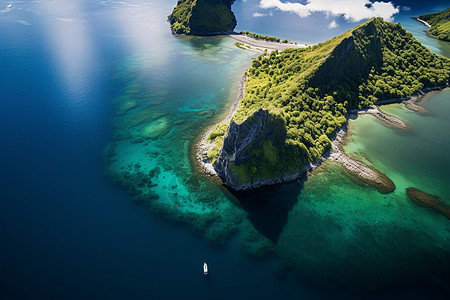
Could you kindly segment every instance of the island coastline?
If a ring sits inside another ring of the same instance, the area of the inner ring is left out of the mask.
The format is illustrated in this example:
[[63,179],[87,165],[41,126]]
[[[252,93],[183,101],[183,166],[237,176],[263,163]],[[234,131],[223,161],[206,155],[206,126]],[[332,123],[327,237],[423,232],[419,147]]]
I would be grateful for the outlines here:
[[245,84],[247,80],[248,76],[242,75],[240,80],[236,91],[236,95],[233,100],[224,119],[220,122],[215,124],[208,129],[201,135],[201,139],[195,146],[196,150],[195,155],[197,161],[200,168],[205,174],[218,177],[212,165],[208,159],[207,154],[214,144],[207,141],[208,137],[211,132],[217,125],[225,123],[231,120],[232,117],[239,108],[240,103],[245,93]]
[[[383,112],[378,108],[381,106],[396,103],[404,103],[405,107],[421,115],[429,115],[428,111],[418,105],[425,95],[430,92],[436,91],[440,91],[450,86],[446,85],[422,89],[416,92],[411,96],[400,99],[389,99],[379,101],[369,109],[350,110],[346,115],[347,123],[337,130],[331,138],[331,149],[325,153],[316,161],[305,165],[301,171],[285,174],[280,177],[259,180],[248,184],[243,187],[243,190],[258,188],[265,185],[271,185],[298,180],[313,171],[323,163],[327,159],[340,163],[349,173],[353,177],[375,188],[381,193],[385,194],[395,190],[395,184],[385,174],[374,168],[345,153],[344,146],[346,144],[348,136],[347,131],[347,125],[350,119],[355,119],[360,115],[368,114],[373,116],[389,127],[397,129],[405,132],[410,130],[411,126],[399,118]],[[207,154],[214,144],[207,141],[209,135],[216,125],[230,121],[235,112],[238,110],[240,103],[245,93],[245,84],[248,77],[244,74],[241,78],[237,89],[236,94],[225,118],[220,122],[213,125],[202,134],[200,141],[195,144],[195,156],[197,164],[205,175],[220,179],[208,158]]]
[[420,15],[412,19],[414,19],[428,27],[426,31],[427,35],[433,38],[446,42],[450,42],[450,8],[437,12],[425,14]]

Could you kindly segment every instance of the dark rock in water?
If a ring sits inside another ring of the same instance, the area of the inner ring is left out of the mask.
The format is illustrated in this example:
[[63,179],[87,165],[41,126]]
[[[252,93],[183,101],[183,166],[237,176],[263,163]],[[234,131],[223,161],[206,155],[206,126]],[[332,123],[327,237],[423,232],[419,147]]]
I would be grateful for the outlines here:
[[406,189],[406,192],[409,199],[419,206],[431,209],[440,214],[445,216],[448,219],[450,219],[450,206],[436,196],[431,195],[424,192],[416,188],[411,187]]
[[135,138],[134,137],[131,141],[130,139],[130,142],[135,144],[144,142],[144,139],[139,137]]
[[185,123],[187,121],[183,119],[179,119],[174,121],[174,125],[180,125]]
[[151,178],[142,172],[138,171],[134,172],[123,172],[121,175],[121,182],[126,186],[127,186],[131,193],[135,194],[139,194],[140,190],[147,187],[152,184],[152,182]]
[[156,167],[152,169],[149,172],[149,174],[150,178],[154,178],[158,176],[161,172],[160,168],[158,167]]
[[206,118],[210,118],[214,116],[216,112],[212,109],[207,109],[209,110],[201,111],[198,115],[203,117]]
[[159,153],[158,151],[147,151],[146,154],[148,154],[150,158],[154,158],[158,157]]
[[270,141],[274,147],[283,147],[286,137],[286,131],[284,121],[270,114],[268,110],[260,109],[248,118],[241,124],[236,124],[232,119],[228,132],[226,136],[218,159],[214,162],[213,166],[217,174],[221,177],[225,184],[236,190],[243,190],[248,183],[232,169],[238,167],[252,160],[260,160],[261,158],[252,150],[261,148],[266,141]]

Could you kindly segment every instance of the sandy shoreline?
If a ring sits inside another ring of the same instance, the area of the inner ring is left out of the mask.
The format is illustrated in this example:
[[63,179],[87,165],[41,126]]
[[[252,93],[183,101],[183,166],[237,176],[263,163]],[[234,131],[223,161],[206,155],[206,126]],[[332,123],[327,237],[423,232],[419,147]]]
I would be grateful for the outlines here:
[[416,17],[418,18],[412,18],[422,23],[428,27],[431,28],[431,25],[425,21],[420,19],[421,18]]
[[266,50],[270,51],[277,50],[282,51],[280,50],[291,49],[306,48],[309,46],[305,45],[291,44],[287,43],[275,42],[268,41],[252,38],[244,35],[236,34],[227,35],[239,42],[249,46],[259,48],[262,50],[268,49]]

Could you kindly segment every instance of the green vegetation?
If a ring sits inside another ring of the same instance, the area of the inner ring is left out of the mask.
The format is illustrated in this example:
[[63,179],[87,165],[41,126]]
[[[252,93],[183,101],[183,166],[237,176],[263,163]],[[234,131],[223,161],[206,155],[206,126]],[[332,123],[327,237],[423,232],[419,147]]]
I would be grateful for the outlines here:
[[419,16],[419,20],[420,19],[425,21],[432,26],[428,32],[439,39],[446,41],[450,41],[450,8],[438,13],[427,14]]
[[[253,61],[252,66],[245,72],[249,77],[246,83],[245,94],[233,119],[238,124],[248,120],[258,109],[263,108],[283,120],[286,130],[285,145],[279,146],[265,142],[261,148],[253,149],[254,154],[263,153],[244,163],[231,165],[237,175],[243,180],[273,177],[301,170],[306,163],[315,161],[331,147],[330,139],[335,131],[347,122],[345,116],[348,109],[367,108],[379,100],[408,97],[418,90],[428,87],[447,84],[450,78],[450,60],[432,53],[418,41],[399,24],[388,23],[379,18],[375,18],[326,42],[304,49],[288,49],[281,52],[275,51],[263,54]],[[227,131],[223,123],[211,133],[209,139],[217,143],[209,156],[211,160],[215,160],[223,143],[223,139]]]
[[[249,37],[251,37],[257,39],[274,42],[280,42],[282,41],[278,38],[269,36],[261,35],[253,33],[246,31],[244,31],[240,33]],[[287,44],[287,39],[286,42]]]
[[237,42],[234,44],[239,48],[245,50],[249,49],[245,47],[243,43]]
[[228,129],[229,125],[229,124],[225,123],[221,123],[221,124],[216,125],[209,135],[207,139],[210,142],[214,143],[214,145],[210,150],[208,153],[208,159],[213,163],[218,156],[219,155],[219,151],[222,147],[223,143],[223,139]]
[[231,6],[234,0],[179,0],[171,15],[168,18],[173,32],[179,34],[199,34],[197,35],[208,34],[230,32],[233,30],[236,25],[236,18],[231,10]]

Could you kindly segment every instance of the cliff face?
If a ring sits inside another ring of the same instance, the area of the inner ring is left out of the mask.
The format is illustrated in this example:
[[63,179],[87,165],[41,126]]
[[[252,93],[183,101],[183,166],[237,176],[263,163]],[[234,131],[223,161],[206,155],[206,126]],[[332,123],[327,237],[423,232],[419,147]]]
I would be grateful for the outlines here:
[[241,124],[237,124],[232,120],[220,154],[218,158],[213,165],[216,172],[223,180],[225,184],[237,190],[245,189],[257,186],[259,181],[270,178],[261,177],[262,166],[269,169],[263,171],[276,171],[277,151],[285,144],[286,134],[286,128],[284,120],[276,116],[271,114],[266,110],[260,109],[248,118]]
[[231,9],[234,0],[179,0],[172,13],[168,18],[173,32],[179,34],[205,35],[227,33],[232,32],[236,25],[236,19]]

